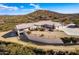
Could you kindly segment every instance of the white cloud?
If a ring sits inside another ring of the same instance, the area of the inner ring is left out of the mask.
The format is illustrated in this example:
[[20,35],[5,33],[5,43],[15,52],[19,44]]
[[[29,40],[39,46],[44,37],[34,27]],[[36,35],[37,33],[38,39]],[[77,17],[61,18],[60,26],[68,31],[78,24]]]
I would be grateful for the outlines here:
[[43,9],[37,4],[30,3],[32,4],[29,5],[35,7],[33,8],[37,10],[38,9]]
[[12,6],[8,6],[1,4],[0,5],[0,9],[5,10],[16,10],[20,8]]

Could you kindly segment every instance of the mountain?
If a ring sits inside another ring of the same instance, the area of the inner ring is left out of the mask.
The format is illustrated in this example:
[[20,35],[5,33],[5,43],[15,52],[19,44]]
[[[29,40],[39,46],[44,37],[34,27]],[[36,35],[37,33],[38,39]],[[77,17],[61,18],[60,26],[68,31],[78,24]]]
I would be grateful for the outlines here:
[[28,14],[30,18],[33,18],[39,20],[52,20],[59,19],[59,21],[60,21],[65,18],[68,18],[72,20],[72,19],[76,19],[79,18],[79,14],[64,14],[56,12],[54,12],[46,10],[40,10],[36,11],[32,13]]
[[5,30],[3,31],[9,30],[13,28],[15,28],[13,27],[17,24],[23,23],[32,22],[43,20],[50,20],[60,22],[69,23],[75,21],[75,22],[79,22],[79,14],[64,14],[56,12],[45,10],[38,10],[29,14],[23,15],[12,15],[14,16],[10,15],[0,16],[0,31]]

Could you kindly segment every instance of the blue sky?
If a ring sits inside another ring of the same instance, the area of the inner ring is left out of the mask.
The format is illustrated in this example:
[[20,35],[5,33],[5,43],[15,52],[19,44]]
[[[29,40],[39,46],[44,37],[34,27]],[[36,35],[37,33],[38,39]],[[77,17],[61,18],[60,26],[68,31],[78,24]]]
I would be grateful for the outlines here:
[[43,10],[48,10],[57,12],[62,13],[67,13],[65,14],[69,13],[67,14],[72,13],[79,13],[79,3],[0,3],[0,15],[22,15],[30,13],[36,10],[42,9]]

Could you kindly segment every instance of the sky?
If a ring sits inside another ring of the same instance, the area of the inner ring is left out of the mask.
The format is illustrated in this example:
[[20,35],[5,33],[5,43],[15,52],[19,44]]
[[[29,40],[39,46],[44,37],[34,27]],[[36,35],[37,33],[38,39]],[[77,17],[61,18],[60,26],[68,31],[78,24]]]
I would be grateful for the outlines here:
[[79,13],[79,3],[0,3],[0,15],[23,15],[33,12],[37,10],[48,10],[52,11],[66,14]]

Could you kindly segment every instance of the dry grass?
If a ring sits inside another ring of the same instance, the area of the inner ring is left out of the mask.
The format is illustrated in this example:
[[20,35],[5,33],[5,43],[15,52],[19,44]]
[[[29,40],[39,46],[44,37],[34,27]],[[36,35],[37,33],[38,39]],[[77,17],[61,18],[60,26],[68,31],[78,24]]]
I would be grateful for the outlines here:
[[55,39],[65,37],[71,37],[67,35],[63,32],[61,31],[55,31],[51,32],[47,31],[32,31],[30,35],[39,36],[42,34],[45,35],[42,37],[50,39]]

